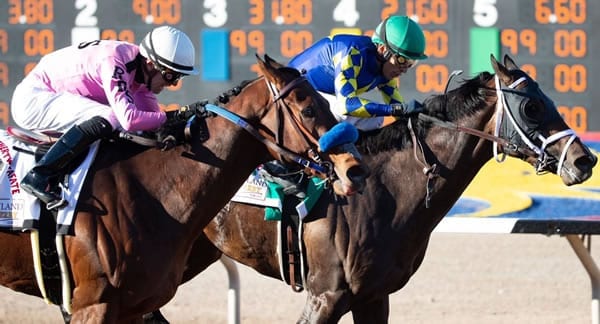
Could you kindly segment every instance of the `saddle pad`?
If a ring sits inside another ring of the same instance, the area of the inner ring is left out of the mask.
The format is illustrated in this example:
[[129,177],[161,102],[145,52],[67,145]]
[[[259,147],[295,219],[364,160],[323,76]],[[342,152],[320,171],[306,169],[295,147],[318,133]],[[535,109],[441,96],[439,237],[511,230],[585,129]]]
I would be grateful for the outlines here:
[[[283,192],[279,185],[270,183],[260,176],[257,170],[254,171],[231,199],[234,202],[243,203],[266,207],[265,214],[265,220],[281,220],[281,212],[283,209]],[[296,210],[301,219],[304,219],[318,200],[323,191],[327,186],[327,181],[312,177],[308,183],[306,198],[296,205]]]
[[270,195],[267,181],[259,175],[257,170],[254,170],[232,198],[231,201],[266,207],[270,207],[282,209],[282,202],[280,197]]
[[[6,130],[0,130],[0,160],[2,164],[0,168],[0,228],[18,231],[24,231],[30,229],[37,229],[41,206],[37,198],[20,189],[20,181],[35,164],[34,152],[36,147],[22,143],[10,136]],[[69,235],[74,212],[83,182],[90,166],[97,153],[99,141],[91,146],[88,154],[83,162],[68,176],[68,182],[63,189],[63,198],[68,201],[68,205],[57,212],[57,234]]]

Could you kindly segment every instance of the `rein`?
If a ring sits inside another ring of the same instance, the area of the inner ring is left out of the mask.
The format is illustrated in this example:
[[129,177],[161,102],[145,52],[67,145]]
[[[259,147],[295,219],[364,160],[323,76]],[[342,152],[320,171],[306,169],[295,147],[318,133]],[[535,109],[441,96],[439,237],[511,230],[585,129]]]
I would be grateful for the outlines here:
[[269,140],[263,136],[243,118],[236,114],[224,108],[211,104],[206,104],[205,106],[206,110],[214,113],[228,120],[244,129],[265,145],[274,150],[281,155],[285,156],[304,167],[312,169],[323,174],[329,175],[332,169],[326,165],[319,164],[306,159],[290,151],[274,142]]
[[421,120],[429,122],[445,128],[454,130],[476,136],[490,141],[496,143],[500,145],[508,150],[519,152],[523,155],[531,157],[538,157],[538,154],[534,151],[530,149],[525,147],[521,147],[501,137],[497,136],[491,135],[482,131],[472,128],[465,127],[451,122],[441,120],[435,117],[431,116],[421,113],[419,113],[418,118]]
[[[446,121],[441,120],[435,117],[420,113],[419,112],[418,118],[423,121],[427,121],[442,127],[476,136],[502,146],[505,149],[514,151],[526,156],[538,158],[539,156],[536,152],[526,147],[521,147],[501,137],[492,135],[476,129],[462,126]],[[436,163],[432,164],[428,163],[421,143],[416,136],[412,125],[411,118],[408,121],[408,127],[410,131],[413,142],[418,144],[413,146],[414,154],[415,159],[423,166],[423,173],[427,176],[426,197],[426,208],[429,208],[434,179],[439,175],[439,168]],[[418,146],[423,157],[423,162],[418,158],[417,147]]]

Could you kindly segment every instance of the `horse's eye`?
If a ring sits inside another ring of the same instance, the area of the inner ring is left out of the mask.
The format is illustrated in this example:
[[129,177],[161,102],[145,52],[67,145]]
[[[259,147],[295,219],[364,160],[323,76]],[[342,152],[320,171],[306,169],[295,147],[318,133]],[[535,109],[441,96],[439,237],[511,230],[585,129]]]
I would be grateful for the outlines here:
[[306,118],[314,118],[315,116],[315,111],[313,107],[311,106],[309,106],[305,108],[301,111],[302,116]]
[[536,100],[531,100],[527,102],[522,111],[526,118],[531,122],[541,122],[544,118],[544,114],[545,112],[544,107],[540,101]]

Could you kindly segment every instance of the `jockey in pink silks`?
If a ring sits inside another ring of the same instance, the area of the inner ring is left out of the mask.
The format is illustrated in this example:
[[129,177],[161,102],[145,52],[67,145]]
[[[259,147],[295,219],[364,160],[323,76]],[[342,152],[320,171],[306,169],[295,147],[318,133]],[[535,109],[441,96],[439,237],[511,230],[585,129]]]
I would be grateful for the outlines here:
[[15,89],[11,104],[12,118],[19,127],[36,131],[58,131],[64,133],[35,166],[21,181],[21,188],[54,208],[64,207],[58,187],[49,185],[73,159],[87,149],[93,142],[111,136],[115,130],[136,131],[150,131],[158,129],[169,118],[165,112],[161,111],[156,97],[166,86],[175,85],[181,77],[199,72],[194,66],[195,58],[194,45],[185,33],[173,27],[162,26],[154,29],[146,35],[139,46],[125,42],[112,40],[98,40],[86,42],[60,49],[43,57],[36,66]]

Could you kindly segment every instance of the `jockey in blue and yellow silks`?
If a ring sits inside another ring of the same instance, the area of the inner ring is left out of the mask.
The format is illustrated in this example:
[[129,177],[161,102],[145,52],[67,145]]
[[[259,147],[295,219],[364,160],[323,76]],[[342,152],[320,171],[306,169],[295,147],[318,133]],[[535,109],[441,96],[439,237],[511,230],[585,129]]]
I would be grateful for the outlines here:
[[[353,35],[339,35],[322,39],[289,61],[289,66],[306,71],[306,76],[310,83],[329,100],[332,112],[340,119],[351,123],[361,130],[370,130],[382,127],[395,120],[395,116],[401,116],[416,112],[420,109],[420,104],[414,101],[405,104],[396,86],[395,78],[404,73],[419,60],[426,59],[424,34],[421,28],[416,22],[405,16],[391,16],[380,23],[372,37]],[[384,103],[375,102],[359,96],[376,88],[380,90]]]
[[[297,69],[306,71],[306,77],[316,90],[320,92],[329,102],[331,111],[339,120],[348,122],[360,130],[367,131],[383,127],[395,121],[396,117],[412,114],[422,110],[421,104],[413,100],[405,104],[396,86],[396,78],[405,73],[420,60],[428,58],[425,54],[425,39],[422,29],[417,23],[405,16],[391,16],[379,24],[372,37],[353,35],[338,35],[322,39],[293,58],[288,65]],[[293,172],[276,160],[263,165],[262,171],[270,175],[267,179],[280,185],[285,194],[293,194],[300,198],[306,197],[302,187],[306,181],[302,170]],[[380,90],[384,103],[379,103],[360,96],[376,88]]]

